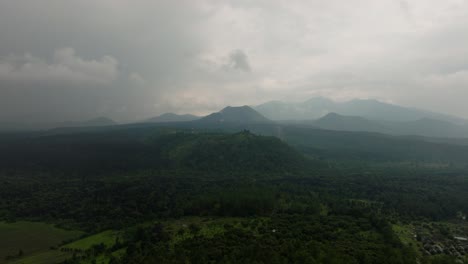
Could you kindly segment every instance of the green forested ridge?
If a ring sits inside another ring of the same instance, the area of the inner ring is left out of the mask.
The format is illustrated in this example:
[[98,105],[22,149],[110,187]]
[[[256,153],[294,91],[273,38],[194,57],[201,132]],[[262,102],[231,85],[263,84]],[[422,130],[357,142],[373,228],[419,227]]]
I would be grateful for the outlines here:
[[247,129],[256,134],[276,137],[306,154],[327,159],[331,159],[362,160],[376,162],[384,162],[388,161],[399,162],[405,161],[432,162],[453,162],[465,164],[468,153],[468,147],[464,139],[449,139],[411,136],[393,136],[385,134],[366,132],[334,131],[314,128],[306,125],[294,124],[242,124],[230,123],[226,124],[189,122],[191,123],[180,123],[173,126],[185,129],[208,130],[216,130],[222,132],[234,133],[243,129]]
[[302,157],[290,147],[282,143],[278,139],[271,137],[261,137],[254,135],[247,131],[233,134],[201,134],[193,132],[180,132],[159,130],[147,137],[134,136],[134,134],[124,134],[119,131],[106,133],[85,133],[35,137],[19,140],[13,140],[4,144],[0,153],[0,164],[2,169],[25,170],[39,171],[44,170],[48,171],[56,169],[60,171],[73,172],[107,173],[115,171],[154,169],[179,169],[201,170],[205,172],[216,171],[251,170],[277,172],[292,170],[303,163]]
[[[14,261],[27,260],[33,263],[48,257],[69,263],[168,263],[416,263],[454,263],[449,254],[440,254],[436,257],[423,256],[422,243],[414,238],[402,238],[392,227],[406,224],[449,223],[458,228],[444,229],[443,234],[462,236],[467,224],[459,217],[468,212],[468,188],[467,170],[462,161],[466,148],[446,144],[436,154],[437,158],[428,158],[437,144],[390,137],[388,143],[380,135],[369,134],[368,143],[356,143],[357,139],[365,139],[362,134],[347,134],[338,142],[319,142],[326,137],[325,132],[291,127],[283,130],[283,140],[292,143],[295,149],[276,138],[256,135],[248,131],[225,133],[183,128],[147,127],[136,126],[105,130],[11,136],[0,139],[0,219],[7,221],[27,220],[53,223],[63,228],[87,231],[88,235],[114,233],[119,235],[102,241],[93,237],[71,243],[67,241],[40,255],[15,256]],[[393,158],[407,146],[414,159]],[[396,149],[395,153],[383,151],[378,157],[378,141],[386,149]],[[302,139],[311,131],[309,142]],[[372,150],[366,159],[366,147]],[[66,245],[87,245],[79,248]],[[349,153],[340,151],[348,147]]]

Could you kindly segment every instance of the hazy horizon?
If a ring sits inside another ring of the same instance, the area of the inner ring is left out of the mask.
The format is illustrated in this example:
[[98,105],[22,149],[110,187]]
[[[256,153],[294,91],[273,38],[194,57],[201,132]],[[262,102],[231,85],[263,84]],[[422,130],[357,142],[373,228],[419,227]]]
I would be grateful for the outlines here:
[[[259,103],[258,105],[245,105],[247,104],[229,105],[221,106],[221,108],[212,111],[191,113],[189,112],[180,112],[176,111],[170,112],[165,112],[150,114],[143,118],[138,119],[120,120],[104,115],[92,116],[88,118],[74,119],[65,119],[46,122],[36,121],[14,122],[16,121],[4,121],[0,120],[0,123],[7,123],[22,125],[32,125],[31,129],[36,125],[50,125],[54,127],[58,125],[63,125],[69,122],[84,122],[96,120],[103,118],[117,122],[117,124],[122,124],[140,122],[156,117],[162,116],[166,114],[187,115],[191,115],[199,117],[203,117],[220,111],[227,107],[239,107],[248,106],[254,108],[261,105],[275,102],[279,102],[287,104],[301,104],[310,100],[319,99],[329,100],[335,103],[345,103],[355,101],[376,101],[381,103],[388,104],[409,109],[431,112],[438,114],[446,115],[447,117],[451,116],[455,118],[464,118],[462,117],[441,112],[437,112],[426,109],[416,108],[409,106],[404,106],[389,102],[383,102],[379,100],[370,98],[368,99],[356,98],[345,100],[336,100],[335,99],[319,96],[306,99],[307,100],[291,100],[287,101],[279,100],[271,100]],[[322,117],[330,113],[337,113],[334,111],[329,111],[320,115],[318,118]],[[354,114],[338,113],[343,116],[359,116]],[[316,118],[308,118],[312,120]],[[430,119],[430,116],[426,117]]]
[[468,52],[465,39],[468,28],[468,1],[416,1],[392,0],[378,1],[362,0],[350,2],[336,1],[176,1],[60,1],[56,0],[36,1],[19,0],[0,2],[0,34],[2,41],[0,48],[0,122],[38,123],[85,120],[101,116],[109,117],[119,122],[130,122],[169,112],[202,115],[218,111],[228,105],[257,105],[271,100],[300,101],[320,96],[342,101],[356,98],[369,99],[468,118],[468,107],[465,102],[468,95]]

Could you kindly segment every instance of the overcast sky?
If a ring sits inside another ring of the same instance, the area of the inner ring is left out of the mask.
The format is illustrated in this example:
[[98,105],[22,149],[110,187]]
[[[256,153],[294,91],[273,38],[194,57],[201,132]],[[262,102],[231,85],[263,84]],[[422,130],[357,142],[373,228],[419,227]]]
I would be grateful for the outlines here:
[[52,121],[85,119],[100,116],[107,116],[122,122],[141,119],[167,112],[204,114],[231,105],[257,104],[270,100],[301,101],[318,95],[338,100],[357,98],[369,98],[468,117],[468,1],[458,0],[307,0],[302,1],[246,0],[219,1],[203,0],[172,1],[108,0],[1,0],[0,5],[0,121]]

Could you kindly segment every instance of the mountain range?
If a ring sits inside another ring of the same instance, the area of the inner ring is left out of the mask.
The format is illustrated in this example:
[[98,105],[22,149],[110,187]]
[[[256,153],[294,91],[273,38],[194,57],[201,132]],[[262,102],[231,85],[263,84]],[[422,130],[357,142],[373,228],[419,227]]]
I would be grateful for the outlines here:
[[[239,128],[256,125],[275,124],[304,126],[317,129],[360,132],[371,132],[392,135],[409,135],[440,138],[468,138],[468,121],[459,117],[385,103],[374,100],[353,100],[346,102],[336,102],[319,96],[300,103],[292,103],[277,101],[268,102],[254,107],[246,106],[233,107],[229,106],[217,112],[201,117],[189,114],[180,115],[172,113],[167,113],[142,121],[137,124],[144,124],[171,123],[175,125],[188,122],[191,127],[216,127],[228,125],[235,125]],[[104,127],[118,125],[113,120],[103,117],[77,122],[69,122],[42,124],[34,127],[9,123],[0,124],[0,130],[6,131],[19,130],[30,130],[34,129]]]
[[265,117],[249,106],[227,107],[218,112],[206,116],[197,120],[182,122],[137,123],[106,126],[76,127],[60,128],[51,130],[14,134],[2,134],[5,142],[27,139],[80,135],[85,138],[89,135],[95,135],[101,140],[107,139],[120,142],[130,139],[140,142],[152,137],[156,131],[171,134],[181,130],[195,135],[201,132],[219,132],[236,133],[240,131],[249,131],[257,135],[272,136],[276,137],[311,157],[350,158],[368,158],[387,161],[419,160],[439,162],[444,161],[464,161],[468,152],[466,139],[444,137],[448,135],[468,137],[462,126],[443,121],[426,118],[413,121],[402,122],[392,121],[377,121],[357,116],[347,116],[334,113],[330,113],[319,119],[293,122],[273,121]]
[[393,135],[416,135],[429,137],[450,138],[459,138],[468,137],[468,126],[459,125],[446,121],[428,118],[424,118],[412,121],[399,122],[393,121],[376,121],[356,116],[345,116],[334,113],[330,113],[325,116],[317,120],[305,123],[318,128],[330,130],[347,131],[356,131],[375,132]]
[[467,123],[467,120],[454,116],[438,113],[386,103],[375,100],[365,100],[359,99],[343,102],[336,102],[326,98],[320,97],[316,97],[303,102],[295,103],[276,101],[268,102],[254,107],[259,113],[272,120],[308,120],[317,119],[322,117],[329,113],[335,113],[350,116],[359,116],[367,119],[381,121],[393,121],[397,122],[414,121],[419,119],[428,118],[452,122],[458,124]]
[[[195,121],[202,124],[272,124],[276,123],[302,125],[328,130],[347,131],[374,132],[392,135],[414,135],[430,137],[449,138],[461,138],[468,137],[468,126],[462,124],[464,120],[460,118],[447,116],[443,114],[434,113],[418,110],[382,103],[377,101],[356,100],[351,103],[344,105],[354,105],[353,110],[360,109],[362,116],[352,115],[345,115],[332,112],[327,114],[320,118],[312,120],[298,120],[299,118],[287,120],[278,120],[278,118],[268,118],[257,110],[262,107],[256,107],[257,111],[248,106],[236,107],[227,107],[220,111],[207,116]],[[317,104],[311,104],[309,108],[310,112],[314,106],[318,112],[319,107],[324,113],[325,105],[331,106],[330,101],[319,98],[307,101],[309,103],[313,101],[318,102]],[[364,113],[365,108],[373,105],[375,109],[370,108]],[[370,112],[374,115],[376,119],[369,118]],[[285,112],[278,111],[279,116]],[[441,118],[436,120],[433,116]],[[386,113],[385,109],[391,109]],[[402,116],[397,115],[400,111]],[[359,106],[358,102],[364,104]],[[378,115],[379,111],[382,115]]]

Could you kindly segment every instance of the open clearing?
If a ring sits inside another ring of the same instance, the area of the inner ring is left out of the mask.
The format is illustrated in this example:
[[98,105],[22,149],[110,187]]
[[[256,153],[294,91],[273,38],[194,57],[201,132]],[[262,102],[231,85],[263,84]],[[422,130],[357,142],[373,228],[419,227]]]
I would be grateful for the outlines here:
[[55,227],[53,225],[39,222],[34,222],[21,221],[12,223],[0,222],[0,263],[6,263],[6,257],[18,255],[21,249],[23,256],[31,256],[47,250],[51,247],[59,245],[63,241],[77,238],[84,233],[83,232],[66,230]]
[[110,230],[109,230],[93,235],[84,238],[65,245],[61,248],[77,249],[82,250],[86,250],[97,244],[103,244],[107,247],[109,247],[113,245],[117,237],[119,237],[119,233],[116,231]]

